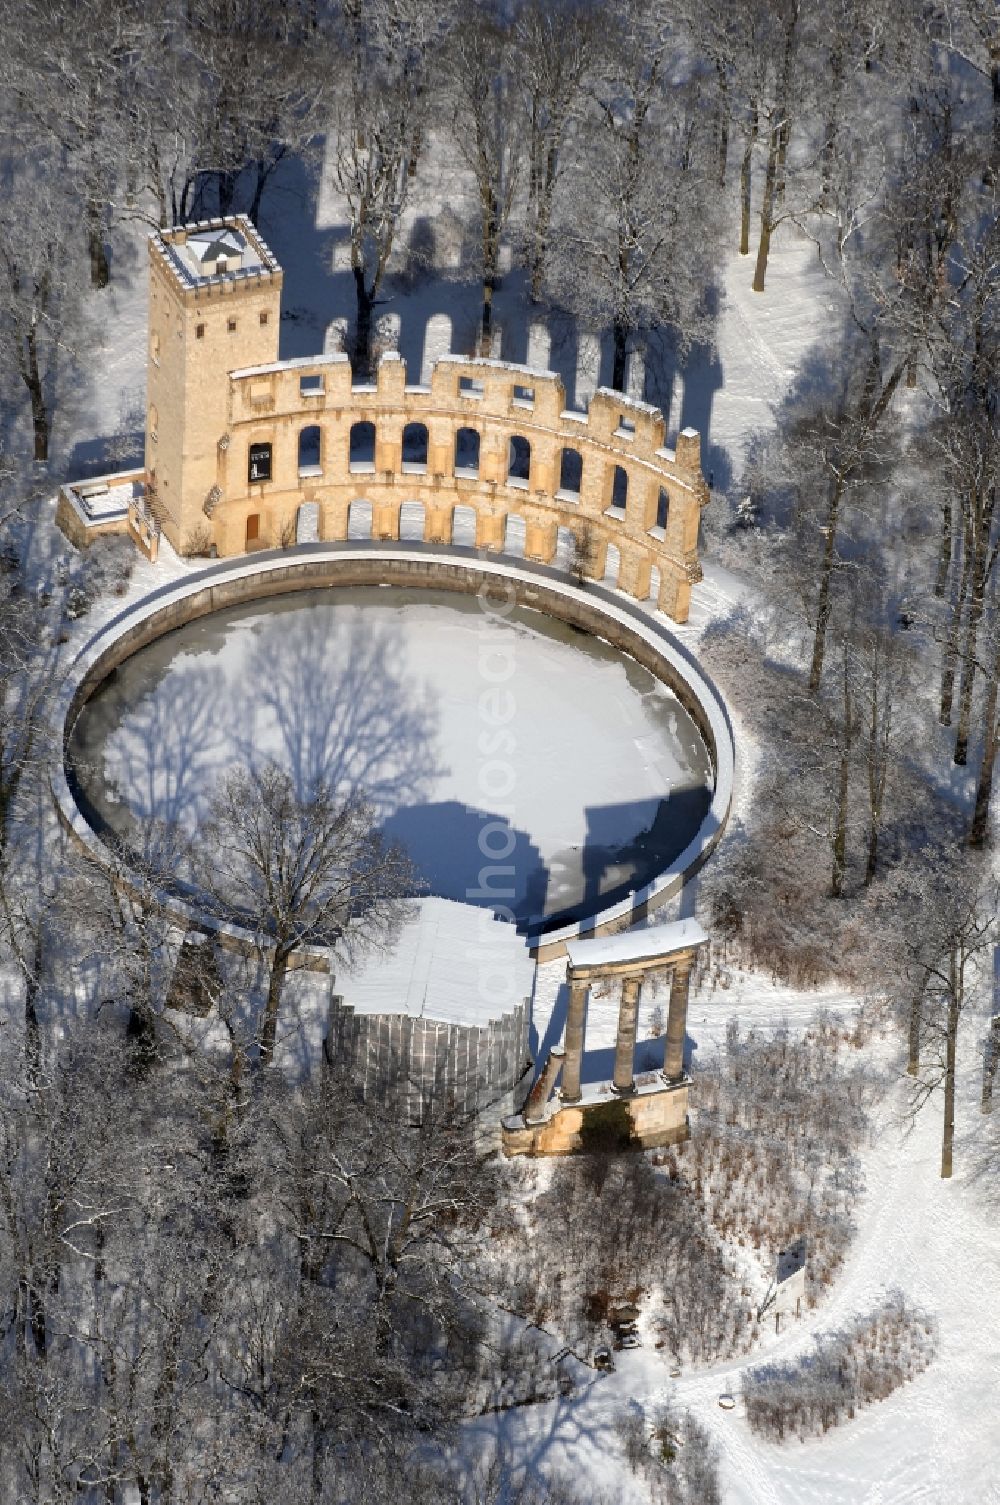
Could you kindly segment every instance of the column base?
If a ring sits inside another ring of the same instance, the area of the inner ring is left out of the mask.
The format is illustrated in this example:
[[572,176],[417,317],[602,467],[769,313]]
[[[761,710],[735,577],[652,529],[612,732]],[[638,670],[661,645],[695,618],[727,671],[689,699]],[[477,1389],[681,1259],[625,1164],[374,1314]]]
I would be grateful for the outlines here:
[[619,1097],[630,1097],[635,1095],[636,1090],[634,1081],[624,1088],[612,1082],[611,1089],[612,1093]]

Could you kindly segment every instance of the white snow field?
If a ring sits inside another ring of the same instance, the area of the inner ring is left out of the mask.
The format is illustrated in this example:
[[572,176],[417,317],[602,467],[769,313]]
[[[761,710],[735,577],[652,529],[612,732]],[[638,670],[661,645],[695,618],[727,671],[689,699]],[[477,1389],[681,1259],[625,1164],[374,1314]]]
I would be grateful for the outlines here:
[[[625,1503],[649,1498],[629,1474],[610,1422],[629,1399],[650,1403],[670,1391],[703,1421],[720,1447],[725,1505],[981,1505],[1000,1501],[1000,1260],[995,1186],[1000,1134],[978,1111],[982,1021],[969,1017],[960,1048],[955,1177],[939,1180],[940,1101],[931,1101],[910,1131],[904,1122],[905,1085],[900,1081],[883,1102],[875,1141],[864,1157],[866,1188],[855,1211],[858,1234],[829,1298],[745,1361],[808,1351],[815,1334],[833,1330],[896,1287],[938,1320],[939,1353],[922,1376],[820,1440],[774,1446],[751,1437],[739,1407],[728,1413],[718,1407],[718,1394],[739,1388],[739,1365],[684,1374],[674,1384],[657,1354],[643,1349],[619,1354],[617,1371],[575,1396],[482,1419],[468,1427],[464,1448],[473,1459],[497,1441],[530,1471],[567,1473],[581,1493]],[[765,294],[752,294],[750,260],[731,255],[726,267],[716,348],[649,394],[666,408],[671,431],[689,422],[702,431],[706,473],[714,475],[718,508],[755,430],[768,425],[800,362],[837,315],[837,296],[810,244],[786,223],[774,238]],[[122,237],[110,289],[88,297],[96,331],[90,359],[62,395],[55,434],[68,476],[106,472],[109,442],[119,427],[141,428],[145,353],[145,257],[139,233]],[[281,355],[291,357],[335,347],[352,312],[350,278],[344,266],[345,218],[326,181],[314,216],[306,186],[291,165],[266,202],[261,228],[286,271]],[[436,245],[445,273],[386,286],[386,319],[415,381],[446,350],[468,354],[474,335],[478,288],[462,278],[443,232]],[[565,377],[569,404],[583,405],[601,379],[599,343],[528,309],[517,273],[497,295],[497,356],[548,363]],[[819,1006],[852,1013],[860,1001],[840,992],[811,993],[780,989],[765,977],[744,976],[726,991],[700,992],[693,999],[688,1029],[698,1053],[711,1051],[734,1013],[745,1026],[804,1028]],[[720,569],[708,558],[684,638],[693,648],[704,625],[753,592],[752,582]],[[464,198],[463,172],[440,152],[429,152],[419,212],[431,220]],[[564,971],[554,962],[537,974],[535,1024],[542,1040]],[[165,548],[156,570],[139,562],[129,599],[192,567]],[[734,711],[740,775],[735,814],[751,800],[756,750],[742,737],[737,706]],[[598,1050],[613,1038],[613,1003],[597,1001],[588,1014],[588,1049]],[[68,652],[122,601],[93,610]],[[629,378],[637,396],[641,365],[634,360]]]
[[[521,919],[582,905],[588,912],[643,884],[684,849],[707,810],[712,775],[707,750],[679,700],[647,671],[605,644],[528,609],[503,617],[483,611],[474,599],[439,593],[374,587],[308,593],[206,617],[172,633],[128,660],[85,708],[77,724],[73,751],[89,796],[112,825],[124,830],[137,818],[197,822],[221,773],[274,757],[305,791],[317,777],[376,799],[388,834],[407,846],[435,895],[507,906]],[[496,870],[484,886],[479,877],[484,866]]]

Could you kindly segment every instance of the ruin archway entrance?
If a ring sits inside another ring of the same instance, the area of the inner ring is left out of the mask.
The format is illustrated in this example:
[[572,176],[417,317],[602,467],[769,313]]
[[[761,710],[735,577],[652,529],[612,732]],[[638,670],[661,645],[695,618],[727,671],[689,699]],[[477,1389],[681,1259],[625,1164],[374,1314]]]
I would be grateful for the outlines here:
[[348,517],[348,531],[347,536],[349,540],[370,540],[372,535],[372,502],[359,499],[351,502]]
[[505,524],[503,552],[516,558],[524,559],[525,549],[526,527],[525,519],[517,514],[508,514]]
[[454,507],[452,517],[452,543],[458,546],[474,548],[476,544],[477,520],[476,509],[470,506],[459,504]]
[[425,507],[423,502],[410,500],[403,502],[400,509],[399,536],[400,541],[423,542],[425,534]]
[[306,502],[299,506],[296,516],[296,543],[300,544],[316,542],[319,538],[319,505],[314,502]]

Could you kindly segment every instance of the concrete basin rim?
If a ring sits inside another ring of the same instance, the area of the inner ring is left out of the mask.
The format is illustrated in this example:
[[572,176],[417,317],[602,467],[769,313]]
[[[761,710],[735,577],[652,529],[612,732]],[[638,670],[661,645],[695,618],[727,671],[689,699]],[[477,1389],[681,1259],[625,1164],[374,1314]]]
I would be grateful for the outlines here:
[[[220,562],[163,585],[114,615],[91,636],[73,660],[57,695],[55,711],[56,753],[50,765],[50,786],[60,821],[93,860],[108,868],[116,854],[78,807],[67,778],[67,752],[72,720],[111,671],[134,653],[182,624],[236,603],[223,603],[179,617],[176,610],[214,587],[246,582],[240,604],[269,596],[338,585],[336,580],[314,578],[327,568],[348,574],[352,566],[382,565],[390,578],[367,583],[473,592],[432,576],[436,566],[450,569],[454,580],[463,574],[484,577],[480,584],[507,580],[522,588],[517,603],[579,626],[578,616],[595,618],[584,627],[629,655],[629,648],[600,631],[600,621],[649,649],[661,662],[662,672],[647,664],[658,679],[680,695],[707,746],[715,777],[711,802],[700,826],[679,856],[632,896],[552,930],[529,931],[525,943],[542,960],[564,953],[566,941],[628,929],[676,894],[704,863],[723,834],[731,810],[735,773],[735,738],[725,702],[692,653],[653,615],[621,594],[594,582],[577,583],[555,568],[484,551],[453,546],[364,542],[308,544]],[[238,926],[224,924],[182,900],[152,887],[140,874],[130,873],[127,880],[135,892],[144,892],[187,928],[218,934],[224,944],[257,948],[260,939]],[[114,657],[117,646],[144,626],[149,632],[131,650]],[[568,616],[522,594],[533,590],[568,608]],[[152,631],[159,618],[168,618],[160,631]],[[313,964],[322,965],[322,952],[315,952]]]

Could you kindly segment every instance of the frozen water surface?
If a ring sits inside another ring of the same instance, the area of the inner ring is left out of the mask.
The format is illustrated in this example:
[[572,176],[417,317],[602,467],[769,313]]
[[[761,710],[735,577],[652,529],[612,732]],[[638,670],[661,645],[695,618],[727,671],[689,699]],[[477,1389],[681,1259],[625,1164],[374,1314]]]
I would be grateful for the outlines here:
[[102,819],[140,846],[137,824],[155,818],[197,826],[216,780],[231,767],[275,759],[288,769],[303,792],[319,777],[343,790],[362,789],[376,802],[387,833],[409,847],[433,894],[512,909],[520,920],[591,909],[641,885],[684,848],[708,808],[711,766],[700,734],[676,698],[644,669],[603,642],[534,611],[517,608],[504,617],[484,611],[476,600],[446,593],[375,587],[315,591],[214,614],[177,630],[135,655],[105,683],[80,715],[70,748],[78,779]]

